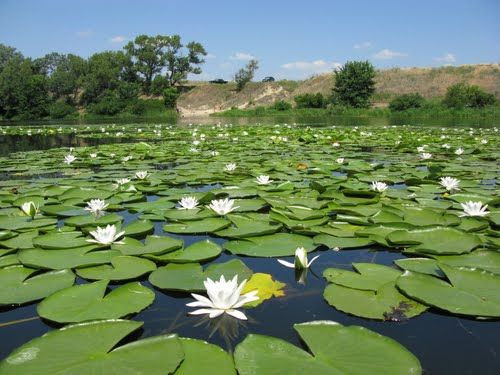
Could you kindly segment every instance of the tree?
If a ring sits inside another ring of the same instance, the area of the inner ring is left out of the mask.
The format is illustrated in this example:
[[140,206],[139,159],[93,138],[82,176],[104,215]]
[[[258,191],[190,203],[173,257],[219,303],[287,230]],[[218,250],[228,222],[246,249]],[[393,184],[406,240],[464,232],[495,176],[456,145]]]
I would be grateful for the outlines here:
[[448,87],[448,88],[442,103],[447,107],[450,108],[460,109],[468,107],[473,108],[481,108],[485,106],[494,104],[496,100],[494,95],[483,91],[479,86],[473,85],[468,85],[464,83],[459,83]]
[[374,79],[375,75],[375,70],[372,64],[367,61],[353,61],[347,63],[335,72],[334,80],[335,84],[333,91],[334,100],[340,104],[357,108],[368,108],[371,104],[370,99],[375,90],[375,83]]
[[10,59],[15,58],[23,58],[22,54],[16,50],[16,48],[5,45],[0,43],[0,73],[2,72],[6,64]]
[[307,94],[298,95],[294,97],[294,101],[296,102],[296,107],[299,108],[324,108],[327,104],[325,99],[322,93],[318,93],[314,94],[310,93],[305,93]]
[[258,69],[258,61],[254,59],[251,59],[244,68],[242,68],[236,73],[234,78],[237,85],[237,91],[241,91],[245,86],[245,85],[253,79],[255,71]]
[[140,75],[140,78],[143,83],[143,91],[147,94],[151,94],[151,85],[154,78],[164,70],[166,79],[170,86],[174,86],[187,78],[188,73],[200,74],[201,70],[198,66],[204,62],[202,56],[207,55],[204,47],[199,43],[195,42],[191,42],[184,46],[179,35],[168,36],[164,35],[150,36],[144,35],[140,35],[127,44],[124,48],[127,54],[133,62],[135,71]]
[[76,55],[70,54],[63,56],[54,67],[49,77],[49,89],[55,99],[63,98],[67,101],[76,102],[76,98],[80,89],[82,88],[83,78],[86,75],[88,68],[86,60]]
[[394,98],[389,104],[389,109],[392,111],[404,111],[413,108],[419,108],[423,106],[426,100],[418,93],[412,93],[400,95]]

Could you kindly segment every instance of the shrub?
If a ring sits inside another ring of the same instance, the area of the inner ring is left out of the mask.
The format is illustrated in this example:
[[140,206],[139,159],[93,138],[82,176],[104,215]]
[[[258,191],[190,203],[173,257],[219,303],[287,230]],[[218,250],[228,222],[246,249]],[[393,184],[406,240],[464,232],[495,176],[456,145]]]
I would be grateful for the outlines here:
[[137,99],[135,100],[130,102],[128,106],[128,111],[133,114],[139,116],[143,115],[146,111],[146,104],[143,100]]
[[443,100],[444,105],[449,108],[460,109],[469,107],[470,108],[481,108],[495,103],[495,99],[494,95],[483,91],[479,86],[473,85],[468,85],[464,83],[459,83],[449,87]]
[[102,98],[99,102],[89,105],[89,111],[96,114],[101,115],[106,115],[110,116],[115,115],[124,110],[126,106],[126,102],[113,95],[110,93]]
[[52,103],[49,108],[49,114],[51,118],[56,119],[61,119],[66,117],[74,113],[75,113],[76,109],[75,107],[65,102],[61,101],[57,101],[57,102]]
[[367,61],[353,61],[347,63],[334,73],[335,86],[333,90],[334,97],[337,103],[340,104],[357,108],[368,108],[371,104],[370,99],[375,90],[375,83],[374,79],[375,75],[375,70],[372,64]]
[[324,97],[321,93],[311,94],[307,93],[309,94],[304,94],[295,96],[294,99],[296,103],[296,107],[299,108],[324,108],[326,105],[326,101]]
[[162,95],[164,90],[168,88],[169,86],[168,80],[164,76],[158,75],[152,80],[150,91],[151,94],[156,96],[160,96]]
[[404,111],[413,108],[419,108],[423,106],[426,100],[418,93],[412,93],[410,94],[406,94],[400,95],[393,99],[389,104],[389,109],[392,111]]
[[278,111],[286,111],[291,109],[292,107],[292,105],[290,103],[283,100],[279,100],[274,103],[272,108]]
[[163,90],[163,98],[165,107],[171,109],[176,108],[176,106],[177,100],[180,94],[179,94],[178,90],[174,87],[170,87]]

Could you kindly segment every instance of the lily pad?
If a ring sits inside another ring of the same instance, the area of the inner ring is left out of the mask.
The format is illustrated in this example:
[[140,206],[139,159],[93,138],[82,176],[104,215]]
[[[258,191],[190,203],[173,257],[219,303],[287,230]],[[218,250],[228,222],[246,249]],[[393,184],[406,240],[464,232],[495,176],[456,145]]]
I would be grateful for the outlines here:
[[193,263],[208,260],[219,256],[222,251],[221,247],[215,243],[209,240],[202,240],[194,243],[186,248],[177,250],[159,255],[147,255],[146,257],[155,261],[177,263]]
[[89,244],[83,236],[83,233],[75,231],[69,232],[53,232],[37,237],[33,239],[33,245],[41,248],[48,249],[64,249],[80,247],[85,246]]
[[131,238],[125,238],[122,242],[124,244],[113,244],[111,249],[120,251],[124,255],[160,254],[167,253],[179,248],[183,246],[183,241],[175,238],[164,236],[147,236],[144,244],[141,242]]
[[61,323],[81,322],[90,320],[101,319],[111,319],[120,318],[129,314],[136,313],[142,310],[148,306],[154,301],[155,295],[153,291],[137,282],[133,282],[120,286],[104,296],[108,283],[107,279],[88,284],[76,285],[66,289],[61,290],[44,299],[37,307],[37,311],[40,316],[46,319]]
[[257,296],[260,298],[258,300],[245,304],[245,307],[254,307],[259,305],[265,301],[273,297],[281,297],[285,295],[283,288],[286,284],[278,281],[273,280],[271,274],[259,273],[254,273],[245,285],[242,291],[242,294],[249,292],[253,290],[258,290]]
[[293,325],[313,355],[283,340],[267,336],[252,334],[248,335],[244,341],[237,346],[234,354],[236,367],[240,375],[297,374],[334,375],[351,374],[356,375],[375,374],[398,375],[409,374],[414,375],[421,374],[422,370],[418,359],[397,342],[387,337],[358,326],[345,327],[338,323],[331,321],[315,321]]
[[44,298],[61,289],[66,288],[74,284],[75,276],[72,271],[68,269],[48,272],[29,277],[38,271],[21,265],[15,265],[0,269],[0,285],[3,285],[0,289],[0,305],[15,304],[21,304],[32,301],[38,300]]
[[167,232],[174,233],[185,234],[208,233],[215,232],[228,227],[231,223],[230,221],[220,218],[205,218],[207,219],[189,221],[181,223],[168,224],[164,225],[163,230]]
[[318,245],[323,245],[327,246],[332,249],[344,249],[359,248],[368,246],[374,244],[374,241],[369,238],[354,238],[336,237],[324,234],[321,234],[314,237],[314,243]]
[[103,320],[76,324],[57,330],[51,331],[40,337],[34,339],[23,345],[10,354],[0,365],[0,373],[7,375],[12,374],[37,374],[41,375],[66,374],[96,374],[101,373],[121,375],[128,373],[162,375],[174,372],[184,358],[182,347],[176,335],[167,335],[152,337],[137,341],[115,348],[119,341],[142,326],[141,322],[121,320]]
[[79,276],[86,279],[95,280],[101,280],[105,279],[112,280],[124,280],[137,278],[156,269],[155,263],[149,260],[137,257],[129,256],[117,256],[111,259],[111,265],[106,264],[97,266],[78,269],[76,271]]
[[287,256],[294,255],[297,248],[302,246],[308,253],[316,248],[311,238],[304,236],[295,234],[283,233],[277,233],[275,234],[230,241],[224,244],[224,248],[234,254],[261,257],[268,257]]

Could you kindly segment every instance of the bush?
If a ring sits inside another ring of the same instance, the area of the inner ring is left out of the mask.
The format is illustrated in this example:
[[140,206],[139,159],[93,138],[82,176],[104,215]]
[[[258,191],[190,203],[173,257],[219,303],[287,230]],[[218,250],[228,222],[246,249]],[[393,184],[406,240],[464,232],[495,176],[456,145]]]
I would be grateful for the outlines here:
[[180,94],[179,94],[178,90],[174,87],[168,87],[170,88],[166,88],[163,92],[163,98],[165,107],[171,109],[176,108],[176,106],[177,100]]
[[321,93],[317,93],[315,94],[304,94],[296,96],[294,98],[296,105],[297,108],[324,108],[326,105],[326,101],[324,97]]
[[58,101],[51,104],[49,108],[49,114],[51,118],[56,119],[61,119],[66,117],[75,113],[76,109],[75,107],[67,103],[62,101]]
[[372,64],[367,61],[353,61],[347,63],[334,73],[335,86],[333,90],[333,96],[337,105],[338,104],[358,108],[367,108],[371,106],[370,99],[375,90],[375,83],[374,79],[375,75],[375,70]]
[[100,115],[105,115],[112,116],[117,114],[125,109],[127,103],[114,95],[110,93],[102,98],[99,102],[89,105],[88,109],[91,112]]
[[135,100],[130,102],[128,106],[128,111],[133,114],[139,116],[143,115],[146,111],[146,104],[143,100],[137,99]]
[[393,99],[389,104],[389,109],[392,111],[404,111],[413,108],[420,108],[425,104],[425,99],[418,93],[412,93],[410,94],[406,94],[400,95]]
[[274,103],[272,108],[278,111],[286,111],[291,109],[292,107],[293,106],[289,103],[283,100],[279,100]]
[[488,105],[491,105],[495,103],[495,96],[482,90],[479,86],[473,85],[468,85],[464,83],[459,83],[448,87],[448,88],[442,103],[449,108],[460,109],[469,107],[470,108],[482,108]]

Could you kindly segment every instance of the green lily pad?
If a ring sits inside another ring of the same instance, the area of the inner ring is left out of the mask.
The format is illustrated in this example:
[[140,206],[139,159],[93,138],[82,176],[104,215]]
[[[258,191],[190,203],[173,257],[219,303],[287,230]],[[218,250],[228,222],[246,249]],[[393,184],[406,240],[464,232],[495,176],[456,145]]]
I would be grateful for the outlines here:
[[52,269],[57,270],[68,268],[74,268],[98,265],[106,263],[110,263],[112,258],[120,255],[120,252],[113,250],[105,250],[93,251],[97,247],[93,245],[88,245],[83,247],[67,249],[57,250],[29,249],[23,250],[19,252],[18,256],[21,263],[28,267]]
[[222,274],[228,280],[238,274],[238,282],[248,279],[252,275],[252,271],[239,259],[234,259],[224,263],[216,263],[208,266],[204,271],[199,263],[173,264],[169,264],[154,271],[149,277],[149,281],[155,286],[161,289],[180,291],[205,291],[203,283],[208,277],[214,280],[218,280]]
[[227,216],[234,226],[229,227],[216,232],[215,234],[219,236],[233,238],[238,238],[259,236],[276,233],[282,228],[282,225],[270,224],[269,221],[257,220],[253,217],[235,214],[232,214]]
[[398,279],[397,286],[401,291],[413,299],[421,302],[455,314],[485,317],[500,317],[500,279],[500,275],[491,273],[483,270],[463,267],[454,267],[439,263],[437,263],[449,281],[449,282],[430,275],[407,271]]
[[186,248],[173,251],[165,254],[155,255],[146,255],[147,258],[156,261],[174,263],[193,263],[208,260],[219,256],[222,251],[221,247],[215,243],[209,240],[202,240],[194,243]]
[[61,289],[66,288],[74,284],[75,279],[75,275],[68,269],[48,272],[30,277],[33,274],[37,272],[37,270],[25,267],[21,265],[16,265],[0,269],[0,285],[3,285],[0,289],[0,305],[17,304],[21,304],[32,301],[38,300],[44,298]]
[[120,251],[124,255],[160,254],[167,253],[179,248],[183,246],[183,241],[175,238],[164,236],[147,236],[144,244],[137,240],[128,237],[123,240],[123,244],[113,244],[111,249]]
[[364,374],[409,375],[421,374],[422,370],[418,359],[397,342],[387,337],[358,326],[345,327],[338,323],[330,321],[315,321],[293,325],[313,355],[283,340],[267,336],[252,334],[248,335],[244,341],[237,346],[234,354],[236,367],[240,375],[303,374],[330,375],[355,374],[360,375]]
[[175,375],[191,375],[195,374],[214,375],[236,375],[236,372],[232,356],[217,346],[203,341],[190,338],[179,338],[185,356],[183,361],[179,367],[175,372]]
[[395,285],[397,278],[401,275],[400,271],[386,266],[367,263],[354,263],[353,266],[359,273],[339,269],[329,268],[324,271],[324,277],[331,283],[325,288],[324,297],[329,304],[341,311],[366,318],[397,321],[404,320],[418,315],[425,311],[427,307],[406,297],[398,291]]
[[112,280],[124,280],[137,278],[156,269],[155,263],[149,260],[137,257],[129,256],[117,256],[111,259],[111,265],[108,264],[78,269],[76,271],[79,276],[86,279],[95,280],[101,280],[105,279]]
[[184,358],[182,347],[176,335],[167,335],[152,337],[137,341],[115,348],[118,342],[135,330],[142,326],[141,322],[121,320],[103,320],[76,324],[57,330],[51,331],[40,337],[34,339],[23,345],[10,354],[5,360],[0,363],[0,373],[7,375],[12,374],[37,374],[42,375],[65,374],[96,374],[101,373],[121,375],[128,373],[159,375],[173,373]]
[[119,223],[124,219],[120,215],[112,213],[114,214],[108,214],[97,218],[92,215],[76,216],[71,217],[65,220],[65,225],[71,226],[79,228],[81,227],[92,226],[94,227],[99,226],[105,226],[111,224],[115,224]]
[[327,246],[332,249],[342,249],[359,248],[368,246],[374,244],[374,241],[369,238],[354,238],[336,237],[324,234],[321,234],[314,237],[314,243],[318,245],[323,245]]
[[168,224],[164,225],[163,230],[171,233],[186,234],[209,233],[218,231],[227,227],[232,223],[227,220],[220,218],[205,218],[207,219],[189,221],[181,223]]
[[302,246],[308,253],[316,248],[311,238],[304,236],[295,234],[283,233],[278,233],[259,237],[244,238],[246,239],[229,241],[224,244],[224,248],[234,254],[261,257],[268,257],[287,256],[294,255],[297,248]]
[[142,310],[148,306],[154,301],[155,295],[153,291],[137,282],[133,282],[120,286],[104,296],[108,283],[107,279],[88,284],[76,285],[69,288],[58,291],[43,300],[37,307],[37,311],[40,316],[46,319],[61,323],[81,322],[90,320],[101,319],[111,319],[120,318],[129,314],[136,313]]
[[401,230],[392,232],[388,234],[387,239],[390,243],[397,245],[413,245],[408,249],[413,252],[433,254],[439,255],[444,254],[461,254],[469,252],[482,244],[476,235],[458,230],[453,228],[445,227],[433,227],[413,230]]
[[69,232],[53,232],[43,235],[37,237],[33,239],[33,245],[45,249],[64,249],[80,247],[85,246],[89,244],[83,236],[83,233],[75,231]]
[[151,221],[147,220],[136,220],[123,227],[122,230],[125,231],[125,236],[135,237],[140,236],[154,231],[154,226]]

